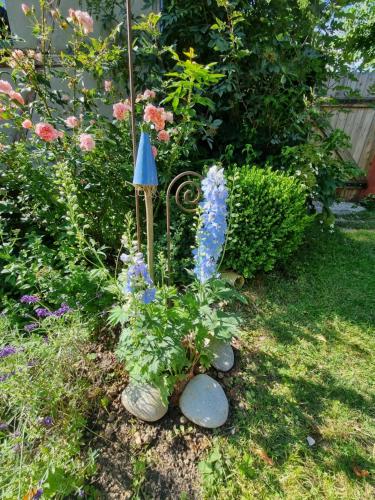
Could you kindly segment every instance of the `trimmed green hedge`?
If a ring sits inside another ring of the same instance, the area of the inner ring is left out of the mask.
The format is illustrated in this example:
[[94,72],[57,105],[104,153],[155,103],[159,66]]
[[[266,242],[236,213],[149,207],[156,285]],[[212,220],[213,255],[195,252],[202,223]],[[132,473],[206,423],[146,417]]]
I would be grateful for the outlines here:
[[279,172],[266,168],[244,166],[233,170],[229,180],[231,203],[230,227],[224,262],[225,267],[233,269],[248,278],[258,271],[271,271],[276,263],[285,260],[298,246],[302,242],[305,230],[312,220],[311,216],[307,215],[306,206],[306,191],[296,179]]

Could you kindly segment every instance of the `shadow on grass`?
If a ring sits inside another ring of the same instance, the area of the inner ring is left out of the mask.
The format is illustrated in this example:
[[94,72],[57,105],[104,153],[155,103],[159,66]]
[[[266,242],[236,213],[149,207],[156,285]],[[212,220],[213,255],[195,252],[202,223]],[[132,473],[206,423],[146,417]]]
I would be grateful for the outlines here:
[[[269,453],[279,467],[292,457],[302,462],[309,457],[324,474],[329,461],[331,471],[341,471],[354,480],[353,466],[357,464],[365,468],[369,466],[369,458],[366,453],[366,438],[345,427],[346,422],[355,419],[370,421],[375,415],[375,400],[370,381],[368,390],[364,389],[363,380],[366,376],[366,362],[371,366],[371,334],[375,321],[375,233],[337,233],[333,235],[322,235],[315,232],[299,256],[281,270],[267,277],[255,287],[256,300],[259,305],[258,315],[249,319],[249,337],[256,349],[243,356],[242,363],[244,377],[241,388],[242,397],[246,399],[249,406],[249,411],[235,411],[240,431],[234,442],[239,438],[250,439]],[[328,440],[323,438],[320,430],[326,423],[327,414],[334,420],[334,405],[342,406],[348,414],[338,418],[337,425],[342,427],[339,433]],[[318,445],[311,448],[307,443],[307,436],[313,437]],[[282,493],[277,476],[273,476],[273,487]],[[352,362],[347,366],[342,366],[348,358]],[[348,377],[342,378],[343,369]],[[342,442],[338,438],[343,433]]]

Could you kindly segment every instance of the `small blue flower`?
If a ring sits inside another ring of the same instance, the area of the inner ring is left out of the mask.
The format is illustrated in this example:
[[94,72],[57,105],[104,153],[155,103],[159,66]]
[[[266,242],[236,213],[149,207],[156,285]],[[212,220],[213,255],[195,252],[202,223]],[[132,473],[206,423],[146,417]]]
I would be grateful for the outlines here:
[[127,260],[130,264],[127,271],[126,280],[123,290],[125,294],[135,294],[138,292],[143,292],[141,297],[142,303],[148,304],[154,300],[156,295],[156,290],[153,286],[153,282],[148,272],[148,269],[142,253],[139,252],[132,256],[129,256],[131,260]]
[[54,422],[52,417],[51,416],[47,416],[45,417],[39,417],[38,419],[38,423],[43,426],[48,428],[49,427],[53,426]]
[[156,294],[156,289],[154,288],[149,288],[145,290],[143,296],[143,300],[144,304],[149,304],[155,300]]

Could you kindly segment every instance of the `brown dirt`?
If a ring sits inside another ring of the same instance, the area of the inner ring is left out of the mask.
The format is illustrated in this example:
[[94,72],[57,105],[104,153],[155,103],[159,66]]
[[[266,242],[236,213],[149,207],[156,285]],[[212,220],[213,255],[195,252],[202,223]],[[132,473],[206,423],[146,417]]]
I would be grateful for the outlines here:
[[[171,407],[165,417],[159,421],[151,424],[140,421],[128,413],[121,404],[121,394],[128,381],[123,367],[117,363],[112,352],[105,350],[100,343],[91,349],[96,352],[96,381],[93,380],[92,398],[97,404],[90,419],[91,428],[88,434],[88,446],[96,452],[97,474],[92,485],[97,489],[99,498],[111,500],[123,500],[133,498],[158,499],[164,500],[184,498],[193,500],[202,498],[199,473],[197,466],[211,446],[213,436],[233,433],[232,411],[226,424],[218,430],[208,430],[200,428],[188,421],[182,415],[178,407]],[[236,367],[227,374],[219,374],[213,371],[208,373],[223,385],[231,404],[240,405],[241,391],[237,384],[234,389],[235,376],[240,375]]]

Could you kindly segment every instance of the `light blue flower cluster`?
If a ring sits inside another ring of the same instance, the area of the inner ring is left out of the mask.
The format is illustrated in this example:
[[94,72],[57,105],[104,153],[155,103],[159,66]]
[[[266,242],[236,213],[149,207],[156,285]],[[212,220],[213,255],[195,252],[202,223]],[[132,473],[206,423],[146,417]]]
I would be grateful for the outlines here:
[[203,200],[200,204],[200,222],[197,234],[197,248],[193,250],[194,261],[195,263],[194,272],[198,280],[202,283],[217,275],[217,265],[225,238],[227,227],[227,202],[228,193],[224,176],[223,170],[214,165],[209,170],[206,176],[202,182]]
[[124,294],[138,294],[141,301],[145,304],[151,303],[155,298],[156,294],[156,290],[153,284],[153,282],[148,272],[148,269],[142,253],[138,252],[133,255],[123,254],[119,257],[124,263],[129,264],[126,275],[126,281],[123,288]]

